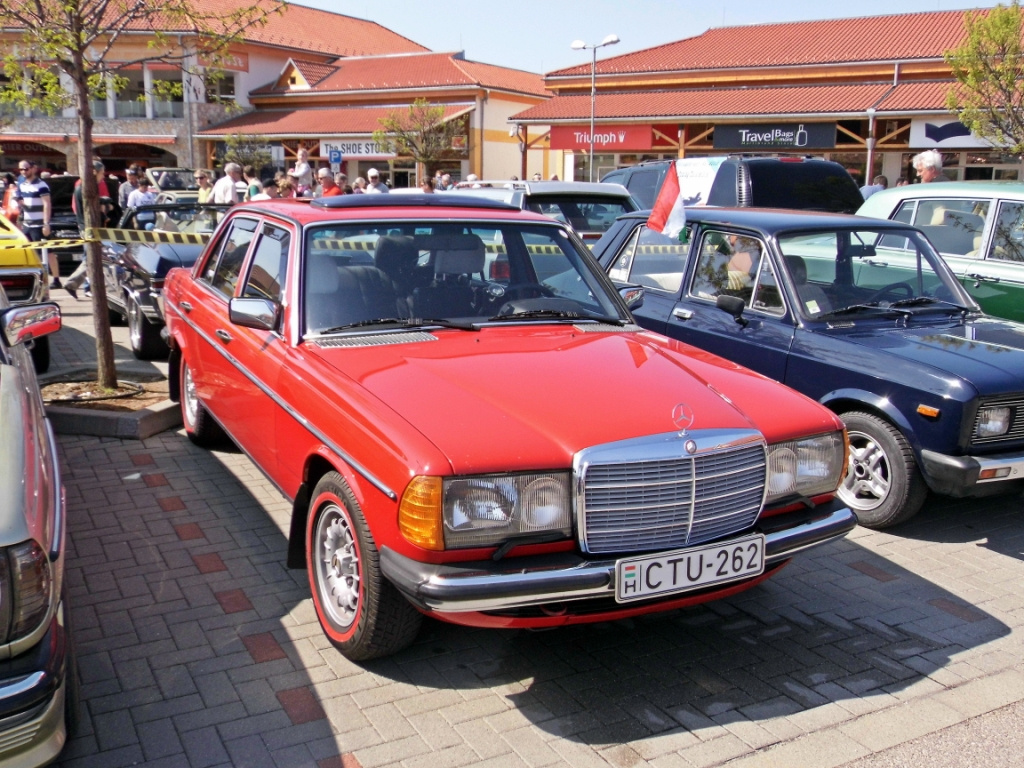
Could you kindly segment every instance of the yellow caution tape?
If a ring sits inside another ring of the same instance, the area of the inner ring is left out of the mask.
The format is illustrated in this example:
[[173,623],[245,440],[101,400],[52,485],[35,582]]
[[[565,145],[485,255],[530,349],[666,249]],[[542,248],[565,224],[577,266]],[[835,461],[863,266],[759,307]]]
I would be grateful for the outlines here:
[[154,243],[195,244],[202,245],[209,241],[212,233],[192,233],[172,232],[157,230],[140,230],[105,228],[87,229],[85,233],[86,241],[99,241],[121,243]]
[[86,241],[81,239],[55,239],[46,241],[32,242],[21,242],[10,244],[0,244],[0,250],[34,250],[64,248],[84,245]]

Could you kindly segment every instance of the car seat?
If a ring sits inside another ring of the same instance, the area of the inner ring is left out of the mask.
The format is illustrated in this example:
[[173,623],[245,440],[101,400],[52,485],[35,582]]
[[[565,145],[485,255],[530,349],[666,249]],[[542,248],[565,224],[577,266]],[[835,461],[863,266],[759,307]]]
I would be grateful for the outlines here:
[[795,255],[786,255],[785,261],[799,298],[801,311],[812,318],[831,311],[832,304],[823,289],[816,284],[808,283],[806,263],[802,257]]
[[395,317],[400,311],[393,282],[385,273],[376,267],[363,265],[341,266],[337,259],[327,254],[316,254],[310,253],[306,263],[306,307],[307,329],[316,332],[361,321]]
[[422,318],[464,317],[476,314],[475,293],[471,284],[472,276],[477,275],[482,279],[486,256],[483,241],[476,235],[458,234],[430,238],[434,279],[429,286],[415,288],[413,296],[414,316]]

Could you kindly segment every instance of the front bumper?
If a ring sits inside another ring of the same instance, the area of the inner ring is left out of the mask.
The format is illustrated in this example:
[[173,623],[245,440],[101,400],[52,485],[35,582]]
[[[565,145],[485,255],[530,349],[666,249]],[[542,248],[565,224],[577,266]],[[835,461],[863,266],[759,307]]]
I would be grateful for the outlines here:
[[[966,456],[954,457],[923,449],[921,453],[921,469],[928,485],[933,491],[946,495],[962,497],[1011,491],[1005,484],[1024,480],[1024,453],[1008,453],[980,457]],[[986,478],[980,477],[984,471],[996,473],[1001,476]]]
[[17,657],[0,663],[0,765],[46,765],[59,754],[66,740],[65,696],[67,688],[68,662],[68,636],[64,625],[55,617],[43,638],[32,650]]
[[[587,560],[574,553],[566,553],[438,565],[419,562],[382,546],[380,553],[380,566],[383,574],[414,604],[425,610],[452,613],[498,611],[572,601],[613,597],[615,593],[615,559]],[[844,536],[857,525],[856,515],[837,500],[805,512],[789,513],[761,520],[754,530],[765,534],[765,568],[780,563],[800,551]]]

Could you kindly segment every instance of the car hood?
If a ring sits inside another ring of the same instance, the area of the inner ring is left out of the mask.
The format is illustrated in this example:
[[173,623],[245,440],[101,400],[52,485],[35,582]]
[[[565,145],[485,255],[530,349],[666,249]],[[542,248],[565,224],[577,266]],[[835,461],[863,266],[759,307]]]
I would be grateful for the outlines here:
[[1021,391],[1024,387],[1024,325],[991,317],[979,318],[943,325],[932,324],[895,329],[882,333],[864,333],[859,330],[849,336],[848,340],[899,359],[898,367],[908,363],[920,375],[922,366],[931,367],[947,378],[953,376],[970,383],[980,392],[986,395]]
[[830,412],[794,391],[711,354],[647,332],[605,332],[565,326],[486,327],[478,332],[439,330],[429,334],[437,340],[359,348],[313,347],[324,360],[355,381],[434,444],[447,458],[456,473],[569,467],[574,453],[585,447],[646,435],[678,432],[673,415],[680,403],[693,413],[692,429],[759,429],[770,442],[842,428]]

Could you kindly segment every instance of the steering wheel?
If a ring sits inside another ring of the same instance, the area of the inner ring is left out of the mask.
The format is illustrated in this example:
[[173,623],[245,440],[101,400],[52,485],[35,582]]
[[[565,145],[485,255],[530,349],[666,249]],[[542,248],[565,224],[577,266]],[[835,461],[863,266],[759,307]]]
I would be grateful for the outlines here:
[[893,293],[905,293],[905,298],[912,298],[914,295],[914,290],[908,283],[900,281],[888,284],[877,290],[865,299],[864,302],[868,303],[881,300],[884,297]]
[[502,297],[506,300],[521,298],[535,298],[540,297],[551,298],[555,296],[554,290],[540,283],[526,282],[521,283],[514,283],[505,287],[505,291]]

